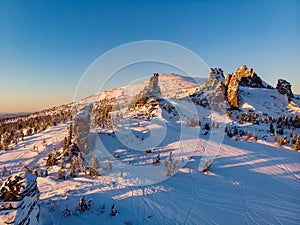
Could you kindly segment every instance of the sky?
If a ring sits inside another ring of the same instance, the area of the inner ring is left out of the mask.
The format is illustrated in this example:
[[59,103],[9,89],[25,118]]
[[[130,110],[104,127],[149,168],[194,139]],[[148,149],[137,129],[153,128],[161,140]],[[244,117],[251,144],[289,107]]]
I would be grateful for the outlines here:
[[[221,67],[225,73],[232,73],[237,68],[244,64],[251,68],[268,83],[275,86],[278,78],[284,78],[291,82],[294,93],[300,93],[299,71],[300,59],[300,1],[295,0],[271,1],[257,1],[253,0],[237,1],[206,0],[194,1],[76,1],[32,1],[0,0],[0,113],[7,112],[32,112],[57,105],[71,102],[79,82],[84,73],[95,60],[110,50],[127,43],[145,40],[159,40],[175,43],[190,50],[199,56],[210,67]],[[174,72],[171,67],[153,67],[154,72]],[[140,68],[141,77],[150,72],[149,69],[144,71]],[[101,79],[105,79],[106,74],[101,74]],[[130,80],[130,73],[125,76]]]

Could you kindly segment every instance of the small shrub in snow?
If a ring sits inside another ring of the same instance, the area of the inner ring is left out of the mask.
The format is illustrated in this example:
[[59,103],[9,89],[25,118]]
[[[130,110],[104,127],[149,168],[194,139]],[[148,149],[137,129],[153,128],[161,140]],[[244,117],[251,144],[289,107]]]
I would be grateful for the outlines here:
[[258,139],[258,137],[254,131],[253,137],[256,142]]
[[117,216],[118,212],[117,208],[116,210],[114,203],[111,208],[111,216]]
[[277,132],[275,132],[274,137],[274,138],[275,143],[278,139],[278,135]]
[[101,214],[105,213],[105,204],[101,205],[100,205],[99,209]]
[[2,176],[5,176],[7,174],[8,170],[7,170],[6,166],[4,166],[2,172]]
[[172,161],[168,161],[167,168],[167,176],[171,176],[172,168]]
[[279,141],[277,142],[279,146],[282,146],[284,144],[284,140],[285,139],[281,138],[277,140]]
[[56,158],[54,153],[50,153],[49,152],[48,157],[46,161],[46,166],[52,166],[56,164]]
[[208,172],[211,166],[211,163],[209,159],[207,158],[206,157],[204,161],[203,170],[201,170],[205,173],[209,173]]
[[65,173],[65,171],[61,169],[58,170],[57,178],[60,179],[65,179],[66,178]]
[[89,210],[92,204],[92,199],[91,199],[87,201],[86,201],[84,196],[82,197],[81,197],[78,203],[78,205],[76,209],[77,212],[85,212]]
[[249,130],[245,139],[247,141],[251,138],[251,134]]
[[71,212],[69,208],[68,207],[67,205],[65,209],[63,212],[64,217],[68,217],[71,216]]

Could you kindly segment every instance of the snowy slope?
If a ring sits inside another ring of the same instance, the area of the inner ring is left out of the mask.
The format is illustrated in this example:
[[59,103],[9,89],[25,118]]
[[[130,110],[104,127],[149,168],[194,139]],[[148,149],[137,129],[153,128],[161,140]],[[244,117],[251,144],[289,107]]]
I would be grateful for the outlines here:
[[[159,82],[163,97],[157,107],[153,109],[151,119],[144,118],[144,114],[149,113],[149,108],[146,104],[125,115],[126,123],[116,123],[115,133],[106,129],[92,131],[96,139],[92,154],[99,156],[101,177],[92,178],[82,172],[76,177],[63,180],[57,178],[59,164],[47,169],[50,175],[37,178],[38,186],[40,192],[41,218],[40,223],[44,225],[85,224],[196,224],[300,224],[300,153],[290,150],[286,146],[280,148],[273,140],[273,136],[266,134],[270,124],[253,125],[248,123],[239,124],[233,119],[222,117],[223,123],[254,131],[258,134],[259,139],[256,143],[251,137],[248,141],[236,141],[225,136],[219,151],[208,174],[199,171],[199,165],[210,140],[209,134],[205,135],[204,124],[211,122],[212,115],[209,110],[197,105],[195,108],[202,126],[189,127],[194,111],[181,98],[196,91],[199,86],[190,78],[167,74],[159,76]],[[46,169],[45,163],[48,153],[62,150],[64,137],[68,135],[68,123],[63,123],[26,138],[11,151],[0,152],[0,168],[6,167],[12,173],[20,171],[22,167],[39,165],[39,169]],[[242,112],[253,111],[261,115],[276,116],[280,114],[289,115],[299,115],[299,107],[289,104],[286,98],[275,90],[240,87]],[[89,104],[102,99],[119,97],[123,102],[133,99],[148,83],[142,82],[93,95],[83,100],[80,104]],[[166,167],[164,163],[171,151],[179,162],[179,166],[170,177],[166,176]],[[91,207],[87,212],[78,213],[76,209],[78,201],[83,196],[94,201]],[[114,203],[119,212],[116,218],[110,215],[111,207]],[[175,107],[170,114],[162,105],[171,103]],[[161,158],[161,164],[155,167],[152,163],[159,153]],[[67,206],[71,210],[71,216],[65,217],[63,213]],[[104,170],[110,163],[112,163],[112,170]],[[33,151],[33,145],[38,146],[39,152]],[[189,148],[183,153],[183,146],[194,146]],[[180,115],[179,108],[183,109],[184,115]],[[151,153],[146,154],[145,149],[151,149]],[[187,134],[186,138],[182,140],[182,133]],[[105,203],[105,210],[99,208]],[[295,104],[300,103],[295,98]],[[42,142],[46,139],[47,145]]]
[[[38,177],[38,186],[41,193],[40,199],[42,210],[41,214],[42,224],[93,224],[97,221],[107,224],[123,224],[127,221],[131,221],[135,224],[275,224],[298,224],[300,220],[299,210],[300,194],[299,186],[300,182],[300,154],[295,152],[271,146],[267,146],[262,143],[245,142],[236,142],[230,139],[225,139],[218,156],[214,163],[210,174],[206,175],[198,171],[198,165],[206,140],[200,139],[195,154],[185,167],[179,170],[176,175],[160,183],[154,185],[138,187],[129,186],[121,180],[112,182],[109,174],[95,179],[89,178],[84,175],[64,181],[57,180],[55,174],[51,174],[47,177]],[[63,217],[62,212],[67,204],[73,211],[77,201],[84,195],[89,199],[93,199],[94,203],[91,210],[80,215],[73,215],[69,217]],[[36,160],[37,156],[29,156],[25,154],[15,155],[17,151],[5,153],[6,159],[18,157],[24,164]],[[108,214],[109,208],[114,203],[120,212],[117,217],[112,217]],[[1,166],[5,165],[10,168],[16,167],[15,162],[7,160],[1,157]],[[107,208],[105,213],[101,214],[99,208],[100,204],[106,204]],[[60,133],[53,137],[59,139]],[[27,140],[28,146],[31,140]]]
[[[287,97],[284,95],[282,95],[275,89],[251,88],[247,87],[240,87],[239,94],[241,98],[241,108],[248,112],[248,109],[254,110],[257,113],[261,114],[266,113],[270,116],[273,116],[283,114],[299,113],[299,109],[297,106],[293,106],[289,103]],[[296,103],[296,105],[298,100],[294,99]]]

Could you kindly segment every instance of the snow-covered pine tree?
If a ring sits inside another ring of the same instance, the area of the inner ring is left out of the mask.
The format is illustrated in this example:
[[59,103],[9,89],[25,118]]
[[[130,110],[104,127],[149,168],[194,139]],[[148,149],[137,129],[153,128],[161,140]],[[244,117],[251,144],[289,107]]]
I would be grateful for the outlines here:
[[69,208],[68,207],[67,205],[65,209],[63,212],[64,217],[68,217],[71,216],[71,212]]
[[74,157],[73,156],[70,168],[70,175],[71,177],[75,177],[77,174],[77,159],[78,158]]
[[94,155],[91,157],[90,164],[90,175],[91,177],[95,177],[98,176],[98,171],[97,171],[100,167],[100,165],[98,160]]
[[78,165],[81,172],[83,169],[83,160],[82,155],[83,154],[79,153],[78,158]]

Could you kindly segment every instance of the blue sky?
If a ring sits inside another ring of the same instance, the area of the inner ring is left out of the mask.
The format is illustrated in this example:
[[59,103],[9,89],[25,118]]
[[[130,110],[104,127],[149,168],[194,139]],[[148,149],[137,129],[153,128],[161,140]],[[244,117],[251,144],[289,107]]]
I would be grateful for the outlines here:
[[221,67],[227,73],[233,72],[238,67],[243,64],[253,68],[255,72],[272,85],[276,84],[278,78],[285,78],[292,83],[294,92],[300,93],[299,71],[300,51],[300,1],[229,1],[211,1],[207,0],[197,1],[57,1],[28,1],[0,0],[0,112],[33,111],[72,101],[76,86],[84,72],[93,61],[106,52],[120,45],[139,40],[162,40],[176,43],[189,49],[197,54],[211,67]]

